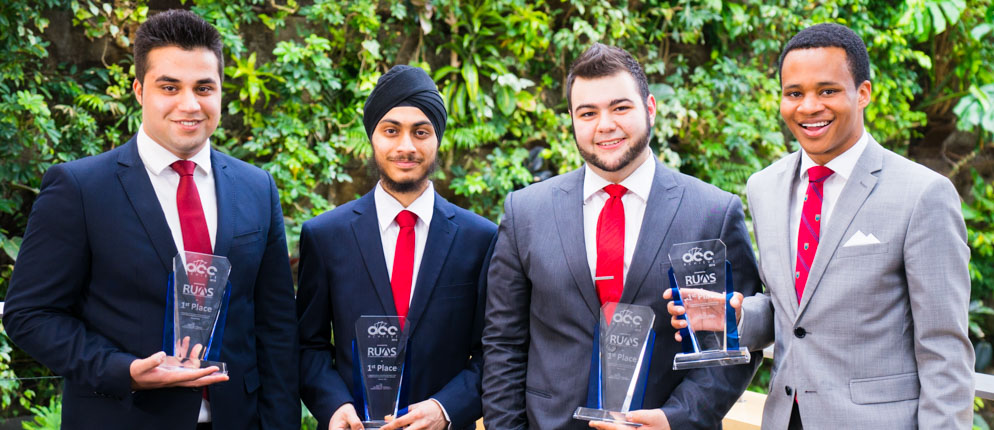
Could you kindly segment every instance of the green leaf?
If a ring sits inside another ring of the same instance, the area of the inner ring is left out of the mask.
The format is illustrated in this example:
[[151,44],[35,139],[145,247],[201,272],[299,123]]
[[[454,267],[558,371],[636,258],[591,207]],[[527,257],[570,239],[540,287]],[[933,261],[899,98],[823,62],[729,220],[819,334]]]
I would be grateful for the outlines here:
[[510,116],[515,110],[517,102],[515,98],[514,91],[510,88],[502,86],[498,88],[496,95],[497,108],[506,116]]
[[475,102],[478,98],[479,94],[479,79],[477,69],[475,65],[467,61],[463,65],[461,72],[463,78],[466,84],[466,88],[469,99],[471,102]]
[[942,8],[938,4],[930,3],[926,6],[929,12],[932,19],[932,29],[933,34],[940,34],[945,31],[946,27],[946,20],[943,13]]
[[13,237],[5,239],[2,243],[2,247],[4,251],[11,259],[16,261],[22,241],[22,237]]

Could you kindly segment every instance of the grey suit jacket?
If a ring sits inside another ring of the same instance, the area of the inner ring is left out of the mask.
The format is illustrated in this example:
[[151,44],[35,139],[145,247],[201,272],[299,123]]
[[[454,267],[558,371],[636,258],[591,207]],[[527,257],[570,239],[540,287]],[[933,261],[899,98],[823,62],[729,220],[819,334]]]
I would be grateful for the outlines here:
[[[794,291],[788,227],[791,185],[798,175],[800,155],[797,151],[751,177],[746,188],[760,255],[760,271],[767,293],[745,299],[741,342],[752,348],[763,348],[775,340],[775,360],[763,418],[763,428],[786,429],[795,395],[804,427],[847,429],[954,429],[971,428],[974,353],[966,333],[970,282],[967,268],[969,253],[958,194],[948,179],[881,147],[871,138],[841,193],[822,236],[800,304]],[[878,238],[879,244],[843,246],[858,232]]]
[[[586,422],[571,419],[576,407],[585,405],[593,342],[600,305],[587,260],[584,242],[582,207],[583,168],[511,193],[505,201],[505,210],[489,272],[487,311],[483,337],[484,351],[483,393],[484,421],[488,429],[587,429]],[[638,241],[626,279],[621,302],[651,306],[657,315],[654,326],[656,336],[643,408],[663,408],[672,426],[679,429],[720,428],[720,420],[746,387],[758,364],[758,358],[748,365],[686,371],[672,371],[673,355],[680,351],[661,295],[668,286],[668,251],[674,243],[721,238],[728,247],[736,289],[749,296],[758,289],[758,277],[739,197],[657,164]]]

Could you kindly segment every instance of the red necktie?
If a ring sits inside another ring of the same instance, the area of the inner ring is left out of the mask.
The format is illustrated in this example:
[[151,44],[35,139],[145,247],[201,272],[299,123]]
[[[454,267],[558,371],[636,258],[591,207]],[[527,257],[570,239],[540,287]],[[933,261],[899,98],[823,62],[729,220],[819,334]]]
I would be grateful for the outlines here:
[[[171,168],[181,176],[177,190],[176,201],[185,251],[206,254],[212,254],[212,247],[205,217],[198,190],[193,177],[196,164],[188,160],[178,160],[171,164]],[[205,386],[202,390],[202,396],[205,400],[209,400],[208,390]],[[198,304],[203,305],[203,298],[197,297]],[[206,278],[201,281],[206,283]]]
[[176,171],[180,176],[176,199],[184,247],[185,251],[207,254],[212,254],[212,247],[205,217],[199,194],[193,176],[196,164],[188,160],[179,160],[171,164],[172,169]]
[[797,254],[795,266],[795,286],[798,303],[800,303],[809,273],[811,264],[814,259],[820,238],[820,227],[823,196],[823,182],[835,172],[825,166],[814,166],[808,169],[808,175],[809,181],[802,208],[802,213],[797,238]]
[[610,195],[600,213],[597,225],[596,244],[597,251],[595,276],[598,295],[602,305],[609,302],[619,302],[623,291],[625,219],[623,202],[621,198],[628,190],[623,186],[615,184],[605,186],[604,191]]
[[415,231],[414,227],[418,218],[415,214],[404,209],[397,215],[396,220],[400,228],[395,249],[391,282],[392,290],[397,313],[401,318],[401,328],[403,328],[403,319],[408,315],[413,277],[415,246]]

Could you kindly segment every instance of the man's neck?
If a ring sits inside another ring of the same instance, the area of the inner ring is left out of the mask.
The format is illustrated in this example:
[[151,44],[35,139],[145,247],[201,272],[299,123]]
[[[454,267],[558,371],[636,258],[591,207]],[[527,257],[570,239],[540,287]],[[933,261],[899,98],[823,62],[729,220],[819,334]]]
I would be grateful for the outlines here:
[[414,201],[424,193],[428,186],[428,182],[427,180],[416,189],[417,190],[406,192],[399,192],[392,189],[385,184],[385,182],[380,182],[384,191],[396,200],[405,208],[409,207]]
[[614,184],[619,184],[626,179],[642,165],[651,154],[651,151],[647,145],[642,153],[621,169],[611,172],[605,171],[587,162],[592,171],[602,178]]

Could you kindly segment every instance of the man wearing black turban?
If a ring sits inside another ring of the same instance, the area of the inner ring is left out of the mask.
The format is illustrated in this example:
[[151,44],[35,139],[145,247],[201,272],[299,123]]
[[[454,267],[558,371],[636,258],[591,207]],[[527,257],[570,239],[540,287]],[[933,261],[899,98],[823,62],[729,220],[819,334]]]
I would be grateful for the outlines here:
[[482,364],[481,336],[485,298],[485,275],[496,227],[491,221],[451,204],[435,192],[429,177],[436,167],[436,156],[447,119],[444,103],[432,79],[420,68],[398,65],[381,77],[364,105],[363,122],[372,147],[380,182],[366,195],[304,223],[301,235],[297,305],[301,343],[301,398],[324,429],[362,429],[360,421],[383,420],[382,408],[369,393],[368,378],[356,359],[367,351],[356,348],[357,332],[366,337],[367,327],[356,323],[360,316],[399,315],[398,327],[409,335],[402,373],[396,419],[383,429],[471,429],[482,414],[480,381]]

